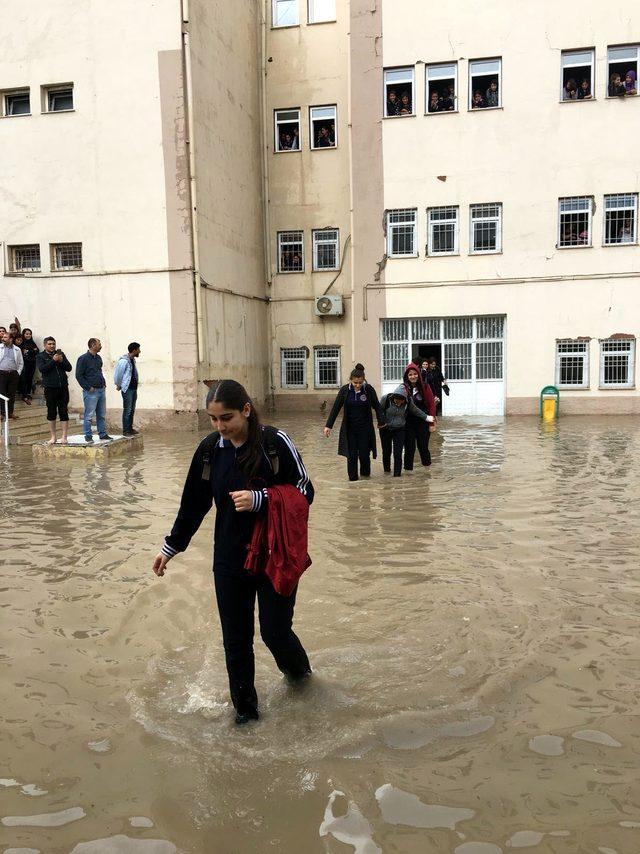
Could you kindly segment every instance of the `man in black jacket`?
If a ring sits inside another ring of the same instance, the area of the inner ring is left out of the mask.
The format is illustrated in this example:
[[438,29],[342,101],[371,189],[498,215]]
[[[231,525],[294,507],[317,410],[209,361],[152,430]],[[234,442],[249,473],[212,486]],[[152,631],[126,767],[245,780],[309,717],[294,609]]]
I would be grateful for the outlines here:
[[69,417],[68,412],[69,394],[67,373],[72,370],[72,366],[62,351],[56,348],[56,340],[50,336],[44,339],[44,351],[38,354],[36,362],[41,374],[47,408],[47,418],[50,427],[51,437],[47,444],[55,445],[57,440],[56,429],[56,417],[59,416],[62,431],[61,444],[67,444],[68,428]]

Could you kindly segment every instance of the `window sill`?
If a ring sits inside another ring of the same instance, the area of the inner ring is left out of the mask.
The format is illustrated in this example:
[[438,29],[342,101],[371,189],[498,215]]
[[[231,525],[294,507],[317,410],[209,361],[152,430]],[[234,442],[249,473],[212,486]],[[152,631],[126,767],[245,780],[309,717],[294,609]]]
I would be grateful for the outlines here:
[[301,153],[301,149],[299,148],[297,149],[290,149],[274,150],[273,154],[288,154]]
[[77,267],[71,267],[67,268],[61,268],[51,269],[51,273],[55,274],[56,273],[83,272],[83,268]]
[[572,246],[560,246],[556,244],[556,249],[561,251],[570,250],[575,250],[575,249],[579,250],[592,249],[594,248],[593,244],[584,244]]
[[298,24],[284,25],[271,25],[271,30],[281,30],[298,28],[301,26],[300,23],[296,23]]
[[411,114],[400,115],[394,116],[390,116],[384,115],[382,118],[385,120],[397,120],[402,119],[415,118],[417,114],[413,113]]
[[336,272],[341,268],[337,267],[333,267],[335,268],[328,268],[312,269],[312,273],[327,273]]
[[434,112],[428,111],[427,110],[424,114],[425,117],[437,116],[442,115],[454,115],[459,114],[460,111],[456,109],[457,110],[446,110]]
[[29,113],[21,113],[17,114],[7,115],[0,116],[0,118],[9,119],[16,119],[30,117],[33,115],[30,111]]
[[41,267],[36,269],[10,270],[4,271],[4,276],[9,277],[25,277],[25,276],[42,273]]
[[428,259],[434,258],[451,257],[460,257],[460,252],[459,251],[455,252],[427,253],[425,257]]
[[605,97],[605,100],[617,101],[621,101],[625,100],[629,98],[637,98],[639,95],[617,95],[611,96],[607,94]]
[[636,387],[634,383],[633,385],[599,385],[598,388],[599,391],[614,391],[635,390]]
[[312,151],[332,151],[337,150],[338,146],[336,145],[332,145],[334,146],[329,146],[313,147],[313,146],[309,149]]
[[389,255],[386,257],[390,260],[400,260],[415,259],[419,257],[418,253],[410,255]]
[[567,386],[556,383],[557,390],[566,391],[590,391],[590,385],[571,385]]
[[502,255],[504,250],[500,249],[500,250],[475,251],[469,251],[468,255],[471,257],[476,257],[481,256],[479,257],[490,255]]
[[76,111],[74,106],[74,108],[62,110],[43,110],[41,114],[44,115],[50,115],[64,113],[73,113]]
[[470,113],[483,113],[491,111],[499,111],[505,109],[502,105],[495,107],[473,107],[469,104],[468,111]]
[[329,19],[321,21],[307,21],[307,25],[310,26],[318,26],[324,24],[328,24],[337,23],[337,18],[333,18],[335,19]]
[[609,248],[632,247],[638,247],[638,239],[633,241],[620,243],[612,243],[608,244],[604,243],[602,244],[602,248]]
[[574,104],[588,102],[596,102],[598,98],[592,97],[587,99],[583,98],[584,99],[569,99],[565,100],[561,98],[559,101],[560,104]]
[[301,271],[279,271],[278,270],[277,275],[300,275],[304,274],[304,270],[299,270]]

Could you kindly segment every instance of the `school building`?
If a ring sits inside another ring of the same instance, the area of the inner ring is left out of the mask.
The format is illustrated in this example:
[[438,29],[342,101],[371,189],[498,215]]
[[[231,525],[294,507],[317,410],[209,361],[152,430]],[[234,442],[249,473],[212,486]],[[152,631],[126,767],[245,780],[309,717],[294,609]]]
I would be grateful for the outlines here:
[[[40,335],[55,334],[68,355],[80,355],[90,334],[102,339],[108,369],[133,339],[142,342],[140,406],[149,421],[195,424],[208,381],[230,375],[246,383],[254,396],[282,408],[316,409],[331,399],[357,360],[365,364],[369,381],[385,393],[397,385],[409,359],[435,355],[452,389],[443,413],[462,416],[535,414],[542,386],[559,385],[564,413],[640,413],[635,379],[640,318],[639,178],[634,143],[640,123],[639,71],[640,11],[630,9],[623,17],[590,0],[579,16],[547,0],[534,4],[488,0],[479,16],[459,6],[410,0],[252,0],[232,5],[221,0],[88,4],[54,0],[36,13],[8,0],[14,28],[0,62],[5,203],[0,211],[4,272],[0,289],[0,323],[17,315]],[[118,394],[110,388],[109,406],[119,407]]]

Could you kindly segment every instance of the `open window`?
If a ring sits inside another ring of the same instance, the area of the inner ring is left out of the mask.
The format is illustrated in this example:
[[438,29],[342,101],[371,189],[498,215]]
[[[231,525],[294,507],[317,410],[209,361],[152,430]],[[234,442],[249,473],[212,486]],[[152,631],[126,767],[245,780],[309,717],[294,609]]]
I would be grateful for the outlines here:
[[297,273],[304,272],[304,250],[303,231],[297,231],[278,232],[278,273]]
[[607,246],[637,243],[637,228],[638,196],[638,193],[618,194],[604,195],[604,245]]
[[2,93],[2,107],[4,116],[31,115],[30,98],[30,89],[23,90],[13,90]]
[[428,208],[428,241],[427,252],[429,256],[442,255],[455,255],[459,252],[458,227],[458,205]]
[[384,89],[385,107],[384,116],[389,117],[402,117],[414,115],[414,67],[397,69],[388,69],[384,71]]
[[387,254],[390,258],[413,257],[417,255],[416,247],[417,209],[395,209],[387,211]]
[[499,253],[502,249],[502,203],[488,203],[486,204],[471,204],[470,209],[470,254],[482,254]]
[[275,152],[294,151],[300,151],[300,109],[296,108],[294,109],[276,110],[274,113],[274,130],[275,134],[274,145]]
[[469,61],[469,109],[473,110],[489,108],[497,108],[502,106],[501,77],[501,58]]
[[638,94],[638,73],[640,46],[635,45],[608,48],[608,97],[617,97],[634,96]]
[[73,84],[60,85],[43,87],[43,93],[42,104],[43,112],[57,112],[72,111],[74,108]]
[[592,245],[592,226],[593,196],[581,196],[579,197],[567,197],[559,199],[558,236],[557,248],[571,248],[588,246]]
[[428,114],[457,111],[457,62],[447,64],[433,64],[427,66],[426,79],[426,110]]
[[308,0],[308,23],[311,24],[325,22],[331,22],[336,20],[336,0]]
[[560,101],[588,100],[593,99],[594,83],[593,73],[594,67],[594,49],[574,51],[563,51],[561,61],[562,69]]
[[299,15],[298,4],[299,0],[272,0],[272,26],[275,28],[280,27],[295,26],[299,25]]
[[315,107],[310,107],[310,137],[312,149],[329,148],[335,148],[337,144],[336,119],[336,105],[331,106]]

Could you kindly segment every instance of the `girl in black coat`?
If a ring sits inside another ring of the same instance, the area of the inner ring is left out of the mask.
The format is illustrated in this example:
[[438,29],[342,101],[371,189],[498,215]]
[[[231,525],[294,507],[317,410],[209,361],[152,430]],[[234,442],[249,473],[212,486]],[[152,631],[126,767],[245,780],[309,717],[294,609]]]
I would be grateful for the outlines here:
[[370,454],[375,459],[377,455],[375,431],[372,412],[375,412],[378,425],[384,423],[377,394],[374,388],[365,380],[364,369],[358,366],[351,372],[349,384],[340,387],[324,429],[324,436],[329,437],[340,410],[344,407],[344,414],[339,435],[338,454],[347,457],[347,469],[349,481],[359,480],[358,461],[360,466],[360,476],[369,478],[371,471]]
[[19,390],[22,396],[23,401],[30,405],[32,401],[33,385],[33,380],[36,367],[36,357],[40,351],[33,339],[32,329],[28,328],[24,328],[22,332],[22,341],[21,348],[24,360],[24,368],[20,378],[20,383]]

